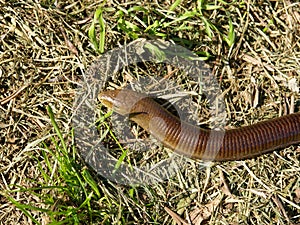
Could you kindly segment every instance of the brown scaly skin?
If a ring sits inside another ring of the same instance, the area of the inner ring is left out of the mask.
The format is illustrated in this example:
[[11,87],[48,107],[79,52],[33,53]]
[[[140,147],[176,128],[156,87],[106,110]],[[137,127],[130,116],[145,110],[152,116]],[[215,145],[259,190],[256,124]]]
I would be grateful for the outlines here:
[[102,104],[122,115],[128,115],[132,121],[134,121],[144,129],[149,132],[166,146],[172,149],[179,154],[182,154],[192,158],[214,161],[222,161],[239,160],[254,157],[300,142],[300,113],[296,113],[257,123],[252,125],[226,131],[203,129],[181,121],[165,109],[153,99],[146,95],[130,90],[108,90],[100,93],[98,97]]

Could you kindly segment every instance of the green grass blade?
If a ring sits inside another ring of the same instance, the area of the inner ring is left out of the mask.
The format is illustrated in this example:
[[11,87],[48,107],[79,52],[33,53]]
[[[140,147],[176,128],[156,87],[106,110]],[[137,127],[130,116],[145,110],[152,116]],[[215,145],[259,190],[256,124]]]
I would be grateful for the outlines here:
[[89,29],[88,34],[89,38],[92,43],[93,46],[96,51],[98,51],[99,47],[98,49],[98,45],[96,35],[95,26],[95,22],[92,22],[92,24]]
[[170,6],[169,11],[174,11],[177,6],[183,1],[181,0],[175,0],[175,2]]
[[62,134],[56,122],[52,109],[49,105],[47,108],[47,111],[50,118],[52,126],[54,127],[55,131],[57,134],[60,140],[64,151],[67,152],[67,148]]
[[94,179],[92,177],[87,169],[85,169],[82,171],[82,175],[84,179],[91,187],[96,194],[98,198],[101,198],[101,196],[100,192],[98,188],[98,186]]
[[14,198],[7,196],[7,199],[10,201],[18,208],[28,217],[36,224],[38,225],[42,225],[27,211],[27,209],[31,209],[40,211],[47,212],[47,210],[44,210],[40,208],[34,207],[28,205],[22,204],[15,200]]
[[105,34],[106,34],[105,30],[106,30],[104,21],[103,16],[103,12],[102,7],[99,7],[96,12],[95,15],[96,15],[99,22],[100,28],[100,32],[99,47],[99,51],[100,53],[104,53],[105,39]]
[[124,160],[127,155],[128,150],[127,150],[123,151],[123,152],[119,158],[117,162],[113,171],[114,174],[120,167]]

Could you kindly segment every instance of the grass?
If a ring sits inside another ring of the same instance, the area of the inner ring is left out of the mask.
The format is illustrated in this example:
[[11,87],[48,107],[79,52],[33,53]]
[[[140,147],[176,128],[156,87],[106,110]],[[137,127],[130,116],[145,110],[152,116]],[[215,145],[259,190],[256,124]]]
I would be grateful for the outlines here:
[[[296,145],[255,159],[234,162],[212,163],[209,167],[203,166],[201,162],[187,159],[186,165],[173,177],[166,181],[152,185],[127,186],[112,182],[98,175],[83,159],[77,146],[72,123],[74,97],[85,70],[98,57],[110,50],[139,38],[172,40],[203,57],[215,75],[221,86],[225,102],[228,127],[246,125],[294,111],[299,111],[299,92],[300,50],[299,4],[286,1],[253,2],[237,1],[207,1],[199,0],[188,3],[180,0],[155,3],[149,1],[139,2],[120,2],[68,1],[56,3],[49,1],[28,1],[0,1],[0,170],[0,224],[171,224],[175,221],[186,224],[297,224],[300,220],[300,179],[299,150]],[[116,172],[123,161],[133,165],[155,165],[169,157],[170,151],[157,145],[144,152],[132,152],[131,141],[118,143],[118,130],[110,119],[111,114],[100,108],[95,114],[100,118],[97,122],[100,138],[113,149],[112,153],[116,159]],[[190,93],[200,92],[200,87],[189,81],[182,71],[169,65],[150,63],[127,66],[110,80],[106,87],[118,87],[146,77],[153,82],[151,91],[160,91],[164,80],[171,80],[179,87]],[[204,123],[209,116],[206,99],[194,94],[191,99],[173,95],[172,100],[188,110],[191,102],[195,107],[189,118]],[[148,135],[134,125],[131,131],[143,139]]]

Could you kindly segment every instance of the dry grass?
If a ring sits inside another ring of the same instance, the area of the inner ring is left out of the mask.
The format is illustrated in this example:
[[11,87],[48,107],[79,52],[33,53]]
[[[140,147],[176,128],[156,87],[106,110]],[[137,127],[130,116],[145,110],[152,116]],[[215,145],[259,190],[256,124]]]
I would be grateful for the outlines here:
[[[157,3],[149,1],[127,3],[123,2],[67,1],[63,2],[45,1],[0,1],[0,176],[0,224],[60,224],[91,224],[170,224],[174,221],[185,224],[300,224],[300,179],[299,148],[295,145],[284,150],[249,160],[219,163],[215,163],[203,170],[199,170],[199,162],[189,160],[187,166],[170,180],[150,186],[125,186],[113,183],[95,174],[93,170],[87,168],[77,152],[71,122],[75,89],[86,69],[98,56],[87,35],[96,9],[101,4],[109,10],[102,12],[106,27],[104,50],[108,51],[138,37],[162,37],[173,40],[194,52],[210,53],[208,62],[221,85],[226,105],[229,126],[240,126],[299,110],[299,91],[292,86],[299,86],[300,72],[300,5],[287,0],[279,1],[243,1],[226,4],[217,1],[212,4],[222,7],[211,10],[203,9],[203,16],[180,17],[186,12],[195,10],[198,2],[181,3],[170,13],[166,13],[172,4],[168,1]],[[174,68],[147,64],[142,67],[126,67],[122,74],[127,74],[123,78],[111,81],[119,86],[137,78],[137,71],[146,76],[157,73],[157,77],[172,73],[171,79],[180,84],[182,74]],[[157,161],[168,156],[168,150],[153,149],[143,154],[129,153],[128,158],[138,165],[146,159]],[[230,34],[230,19],[235,30],[235,40]],[[188,92],[193,85],[185,85]],[[145,11],[134,6],[144,7]],[[200,113],[206,113],[201,107]]]

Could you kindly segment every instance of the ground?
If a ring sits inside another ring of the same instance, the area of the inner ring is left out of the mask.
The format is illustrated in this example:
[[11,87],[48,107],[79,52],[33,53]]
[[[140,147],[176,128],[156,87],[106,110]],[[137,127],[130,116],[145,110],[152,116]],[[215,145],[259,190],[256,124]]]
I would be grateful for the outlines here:
[[[249,160],[205,163],[200,160],[186,159],[185,165],[178,170],[176,175],[151,185],[125,185],[108,179],[88,164],[79,149],[73,121],[76,104],[75,100],[90,65],[108,51],[140,39],[149,40],[168,40],[186,48],[204,59],[220,87],[226,114],[226,129],[248,125],[272,118],[299,111],[300,47],[300,3],[287,0],[273,1],[147,1],[49,1],[10,1],[0,0],[0,183],[0,224],[210,224],[300,224],[300,152],[298,144]],[[188,120],[197,121],[198,125],[207,122],[210,113],[207,98],[192,93],[199,93],[200,87],[187,78],[181,69],[166,64],[149,62],[126,67],[117,73],[105,84],[105,88],[123,87],[145,77],[152,81],[147,91],[167,95],[155,81],[169,80],[184,93],[189,93],[183,102],[195,106],[195,111]],[[170,150],[158,144],[143,152],[136,152],[126,149],[130,144],[121,140],[122,149],[113,137],[117,130],[109,130],[115,121],[104,107],[98,105],[94,115],[99,137],[105,145],[117,150],[111,153],[118,162],[125,162],[135,166],[148,164],[155,165],[173,155]],[[134,124],[129,129],[143,139],[148,136]],[[183,95],[177,94],[168,98],[179,104]],[[185,109],[190,107],[182,104]]]

